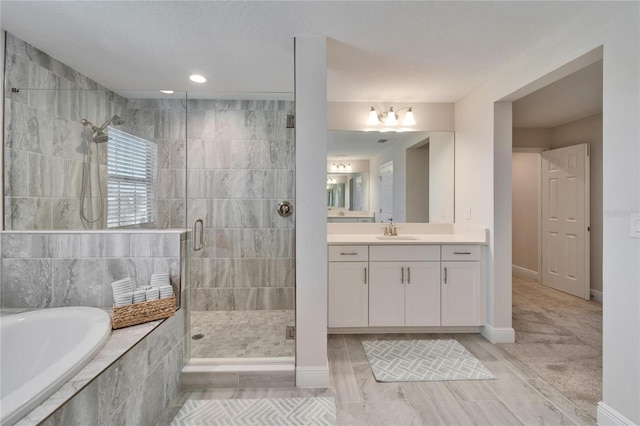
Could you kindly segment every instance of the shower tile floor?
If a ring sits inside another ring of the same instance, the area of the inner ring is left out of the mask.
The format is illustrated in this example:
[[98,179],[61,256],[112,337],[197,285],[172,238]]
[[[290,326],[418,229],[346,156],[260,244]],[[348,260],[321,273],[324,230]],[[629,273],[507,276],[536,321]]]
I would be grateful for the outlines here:
[[191,358],[245,358],[268,357],[293,357],[295,349],[294,340],[286,340],[286,326],[293,326],[295,322],[294,310],[270,310],[266,311],[191,311],[191,336],[198,334],[204,334],[203,338],[191,341]]

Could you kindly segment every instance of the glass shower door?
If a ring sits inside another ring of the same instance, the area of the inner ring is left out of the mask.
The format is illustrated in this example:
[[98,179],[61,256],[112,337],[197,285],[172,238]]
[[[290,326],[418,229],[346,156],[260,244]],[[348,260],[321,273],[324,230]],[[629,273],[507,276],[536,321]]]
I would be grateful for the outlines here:
[[192,238],[198,239],[202,228],[202,249],[191,253],[191,358],[252,358],[281,357],[293,359],[295,350],[293,333],[287,333],[288,328],[294,326],[295,280],[295,215],[281,216],[277,209],[282,201],[294,202],[295,141],[293,128],[287,128],[287,115],[293,114],[292,94],[282,94],[281,100],[249,100],[189,99],[187,105],[187,221],[191,224],[200,219],[203,225]]

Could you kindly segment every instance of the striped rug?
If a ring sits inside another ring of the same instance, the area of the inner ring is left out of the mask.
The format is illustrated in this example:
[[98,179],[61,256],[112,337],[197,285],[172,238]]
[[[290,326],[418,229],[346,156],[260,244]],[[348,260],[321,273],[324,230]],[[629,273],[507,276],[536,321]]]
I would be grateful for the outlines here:
[[361,341],[376,381],[381,382],[442,381],[447,380],[476,380],[495,379],[492,373],[476,358],[454,339],[447,340],[408,340],[386,341]]
[[337,425],[335,398],[324,397],[322,398],[285,398],[263,399],[236,399],[214,400],[187,400],[172,421],[170,426],[190,426],[203,425],[211,426],[222,425],[263,426],[280,425],[285,426],[304,425],[333,426]]

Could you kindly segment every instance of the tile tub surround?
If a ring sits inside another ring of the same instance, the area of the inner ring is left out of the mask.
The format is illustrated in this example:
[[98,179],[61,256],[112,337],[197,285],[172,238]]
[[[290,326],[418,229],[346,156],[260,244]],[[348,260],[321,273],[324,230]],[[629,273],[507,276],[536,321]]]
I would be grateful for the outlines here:
[[170,403],[180,392],[179,376],[184,365],[185,313],[184,308],[167,320],[156,321],[113,331],[111,338],[94,359],[55,393],[18,422],[16,426],[41,425],[69,425],[126,424],[130,425],[155,424]]
[[[88,131],[80,122],[84,117],[98,125],[115,114],[125,117],[126,100],[99,84],[11,34],[6,34],[6,79],[8,88],[20,88],[19,92],[5,91],[5,146],[6,167],[4,184],[5,204],[5,221],[7,229],[84,229],[79,213],[83,158],[87,147]],[[104,143],[100,148],[101,165],[97,165],[93,156],[92,174],[99,166],[102,179],[106,179],[106,147]],[[97,187],[93,187],[91,205],[97,208],[99,201]],[[99,221],[98,228],[104,228],[104,221]]]
[[70,306],[112,307],[113,301],[111,282],[130,276],[137,285],[146,285],[153,273],[169,273],[176,297],[180,296],[181,269],[180,265],[181,238],[187,238],[184,230],[148,231],[131,231],[51,231],[31,232],[9,231],[0,233],[1,248],[1,307],[6,308],[38,308]]
[[[88,145],[89,131],[80,121],[85,118],[97,125],[116,114],[124,118],[125,123],[117,128],[156,143],[158,150],[158,190],[156,194],[158,203],[158,214],[155,222],[138,227],[161,229],[185,227],[186,135],[186,99],[126,99],[11,34],[7,34],[6,78],[8,87],[21,89],[17,94],[8,90],[5,95],[5,152],[7,169],[5,173],[5,220],[7,229],[20,230],[47,229],[88,229],[106,229],[105,218],[93,224],[83,224],[79,214],[83,161]],[[89,216],[96,212],[100,202],[105,203],[107,171],[106,166],[106,144],[92,144],[92,166],[91,207]],[[103,190],[103,200],[99,199],[95,176],[98,167]],[[100,164],[96,164],[95,149],[100,153]]]
[[187,223],[193,223],[198,217],[204,220],[204,249],[193,253],[191,264],[192,282],[192,310],[197,311],[277,310],[293,309],[294,300],[295,257],[293,252],[295,232],[295,214],[287,218],[280,217],[275,210],[280,201],[289,200],[295,204],[294,179],[295,150],[294,129],[286,129],[286,114],[294,114],[294,103],[290,101],[189,100],[188,105],[187,125],[188,131],[187,151],[188,173]]

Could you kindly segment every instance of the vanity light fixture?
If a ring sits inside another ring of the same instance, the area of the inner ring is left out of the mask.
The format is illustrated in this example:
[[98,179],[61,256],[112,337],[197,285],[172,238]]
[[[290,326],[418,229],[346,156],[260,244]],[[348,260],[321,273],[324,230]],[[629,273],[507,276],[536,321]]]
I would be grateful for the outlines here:
[[397,111],[394,110],[394,107],[390,107],[389,111],[378,112],[377,108],[371,106],[366,124],[372,126],[382,124],[385,126],[397,126],[399,117],[398,112],[406,109],[408,110],[404,115],[402,122],[402,126],[414,126],[416,123],[412,108],[413,107],[405,107],[401,108]]
[[189,76],[190,80],[196,83],[204,83],[207,81],[205,77],[201,75],[195,74],[193,74]]
[[351,171],[352,169],[352,167],[350,163],[349,163],[346,165],[333,163],[332,166],[332,170],[339,171]]
[[337,178],[327,178],[327,184],[333,184],[337,183]]

